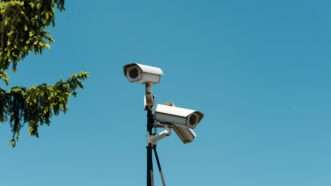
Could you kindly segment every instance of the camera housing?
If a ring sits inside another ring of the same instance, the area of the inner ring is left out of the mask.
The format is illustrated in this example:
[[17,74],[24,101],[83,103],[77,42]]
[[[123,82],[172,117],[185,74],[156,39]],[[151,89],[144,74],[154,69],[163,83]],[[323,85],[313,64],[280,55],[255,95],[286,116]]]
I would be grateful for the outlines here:
[[181,140],[184,144],[190,143],[193,142],[197,135],[196,134],[194,130],[190,128],[178,126],[174,126],[173,128],[176,134]]
[[157,67],[151,66],[136,63],[132,63],[124,66],[123,71],[124,69],[124,74],[130,82],[137,83],[160,83],[161,76],[163,75],[163,70]]
[[202,119],[204,115],[202,112],[197,111],[189,109],[172,106],[160,104],[159,103],[156,107],[155,114],[155,118],[158,122],[162,123],[167,124],[170,126],[173,125],[181,127],[185,127],[193,129],[199,124]]

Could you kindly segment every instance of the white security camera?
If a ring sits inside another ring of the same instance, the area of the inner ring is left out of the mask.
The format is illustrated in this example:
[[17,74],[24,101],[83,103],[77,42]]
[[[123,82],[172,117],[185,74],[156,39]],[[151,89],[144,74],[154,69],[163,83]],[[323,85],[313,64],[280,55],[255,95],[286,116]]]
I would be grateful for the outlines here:
[[172,128],[174,129],[174,130],[177,135],[181,140],[184,144],[190,143],[196,138],[196,134],[193,129],[185,127],[178,126],[176,126]]
[[169,124],[169,126],[173,126],[171,125],[186,127],[194,129],[199,124],[203,117],[203,113],[201,112],[189,109],[172,106],[166,105],[158,104],[155,111],[155,118],[158,122],[166,124]]
[[133,64],[128,64],[124,66],[124,73],[127,78],[130,81],[128,82],[143,83],[159,83],[162,75],[163,75],[163,71],[160,68],[146,65],[135,63],[131,63]]

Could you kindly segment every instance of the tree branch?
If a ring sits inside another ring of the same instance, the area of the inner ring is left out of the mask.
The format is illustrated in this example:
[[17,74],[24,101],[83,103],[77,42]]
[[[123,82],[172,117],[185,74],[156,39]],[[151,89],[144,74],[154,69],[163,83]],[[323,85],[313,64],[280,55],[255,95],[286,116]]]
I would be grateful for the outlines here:
[[49,126],[51,117],[67,110],[68,97],[72,96],[76,96],[76,89],[83,88],[82,81],[88,77],[87,73],[83,72],[73,76],[65,81],[60,81],[52,85],[43,84],[29,88],[19,87],[14,87],[8,92],[0,88],[0,123],[9,120],[11,129],[13,136],[11,140],[12,145],[14,148],[20,135],[20,131],[24,124],[27,123],[30,135],[37,137],[39,136],[38,127],[45,124]]
[[45,29],[50,25],[55,25],[55,7],[61,10],[64,10],[64,0],[0,0],[0,70],[7,70],[11,65],[14,71],[16,70],[17,64],[27,55],[31,52],[37,54],[41,54],[44,49],[49,48],[53,40],[50,34]]

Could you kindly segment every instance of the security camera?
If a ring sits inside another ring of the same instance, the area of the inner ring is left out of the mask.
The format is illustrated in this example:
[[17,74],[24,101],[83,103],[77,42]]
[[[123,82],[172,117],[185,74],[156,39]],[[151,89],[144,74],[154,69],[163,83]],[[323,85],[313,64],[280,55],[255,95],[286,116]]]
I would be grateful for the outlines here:
[[178,137],[179,137],[184,144],[190,143],[196,138],[196,134],[193,129],[185,127],[178,126],[174,126],[173,128]]
[[203,117],[203,113],[201,112],[189,109],[172,106],[166,105],[158,104],[155,111],[155,118],[158,122],[171,125],[186,127],[194,129],[199,124]]
[[145,65],[136,63],[132,63],[124,66],[124,74],[130,82],[141,83],[159,83],[162,75],[163,75],[163,72],[161,68]]

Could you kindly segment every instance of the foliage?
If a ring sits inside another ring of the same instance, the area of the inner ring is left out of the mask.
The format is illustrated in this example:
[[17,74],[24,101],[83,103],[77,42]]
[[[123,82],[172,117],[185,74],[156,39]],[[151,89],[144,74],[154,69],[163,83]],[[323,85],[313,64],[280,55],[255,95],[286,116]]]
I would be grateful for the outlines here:
[[[30,53],[41,54],[44,49],[49,48],[53,41],[52,37],[46,30],[49,25],[55,26],[55,15],[56,9],[64,11],[64,0],[0,0],[0,78],[7,86],[9,83],[9,78],[7,72],[11,67],[15,72],[19,63]],[[24,124],[28,124],[28,128],[30,135],[38,137],[38,127],[44,124],[49,125],[51,117],[67,110],[68,99],[71,95],[75,96],[77,88],[83,88],[82,80],[86,79],[88,75],[85,71],[71,77],[65,81],[62,80],[52,85],[43,84],[29,88],[16,86],[11,88],[7,91],[4,89],[0,88],[0,122],[9,121],[13,136],[11,140],[12,146],[16,146],[17,141],[19,137],[20,131]]]

